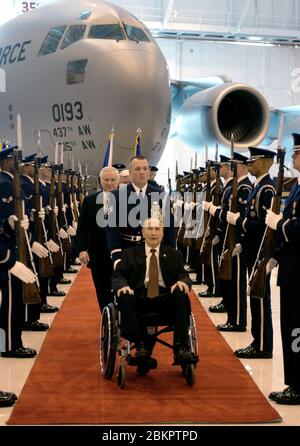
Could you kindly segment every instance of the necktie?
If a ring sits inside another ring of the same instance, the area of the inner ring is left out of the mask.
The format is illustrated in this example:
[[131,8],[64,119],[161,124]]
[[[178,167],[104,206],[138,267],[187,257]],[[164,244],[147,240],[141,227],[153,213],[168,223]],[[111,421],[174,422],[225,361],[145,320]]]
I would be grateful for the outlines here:
[[159,287],[158,268],[158,264],[156,256],[156,249],[151,248],[153,249],[150,249],[151,254],[149,266],[149,279],[147,293],[147,297],[151,298],[158,297],[159,295]]

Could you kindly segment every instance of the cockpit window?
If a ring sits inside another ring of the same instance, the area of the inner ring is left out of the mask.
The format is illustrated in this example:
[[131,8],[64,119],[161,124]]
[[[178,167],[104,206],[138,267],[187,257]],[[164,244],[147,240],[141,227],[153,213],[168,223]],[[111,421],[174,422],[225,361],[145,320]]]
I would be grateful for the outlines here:
[[39,51],[38,56],[41,56],[53,53],[56,51],[63,34],[66,28],[66,26],[57,26],[59,27],[52,28],[48,33]]
[[143,30],[140,28],[129,25],[124,24],[125,30],[129,40],[140,41],[149,42],[150,40]]
[[85,25],[71,25],[68,29],[61,46],[60,49],[63,49],[75,42],[82,39],[85,31],[86,27]]
[[121,40],[122,40],[126,39],[121,28],[119,24],[112,24],[110,25],[92,25],[90,29],[88,37],[90,38],[99,39]]
[[80,83],[84,82],[84,77],[88,60],[89,59],[82,59],[80,60],[76,60],[68,62],[67,67],[67,84],[73,84]]

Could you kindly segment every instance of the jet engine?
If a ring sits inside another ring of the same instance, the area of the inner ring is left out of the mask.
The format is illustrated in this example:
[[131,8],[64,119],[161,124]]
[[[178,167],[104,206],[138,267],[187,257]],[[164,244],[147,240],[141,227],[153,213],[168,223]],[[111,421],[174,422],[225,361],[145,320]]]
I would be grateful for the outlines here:
[[269,107],[267,102],[263,95],[256,89],[248,85],[241,83],[226,83],[221,85],[203,90],[194,94],[187,99],[178,111],[176,118],[176,131],[181,140],[186,144],[197,150],[199,150],[204,144],[213,145],[218,142],[221,145],[230,147],[231,135],[233,135],[236,149],[246,149],[250,146],[256,146],[264,139],[269,127]]

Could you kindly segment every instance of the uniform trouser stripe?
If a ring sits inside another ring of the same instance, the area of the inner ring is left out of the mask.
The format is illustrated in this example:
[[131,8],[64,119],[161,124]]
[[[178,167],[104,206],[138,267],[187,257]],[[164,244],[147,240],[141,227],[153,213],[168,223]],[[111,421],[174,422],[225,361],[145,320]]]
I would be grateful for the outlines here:
[[239,253],[236,257],[237,261],[237,272],[236,285],[236,289],[237,303],[236,301],[237,309],[237,315],[236,324],[239,325],[240,323],[240,255]]
[[12,290],[11,275],[9,271],[8,274],[8,285],[9,291],[8,310],[8,351],[11,351],[12,349],[12,298],[13,298],[12,294]]
[[214,251],[213,253],[214,249],[212,245],[211,250],[211,270],[212,274],[213,288],[212,294],[215,294],[216,288],[216,282],[214,266]]
[[260,299],[260,350],[263,351],[263,347],[264,333],[264,304],[263,299]]
[[25,304],[25,322],[28,322],[28,304]]

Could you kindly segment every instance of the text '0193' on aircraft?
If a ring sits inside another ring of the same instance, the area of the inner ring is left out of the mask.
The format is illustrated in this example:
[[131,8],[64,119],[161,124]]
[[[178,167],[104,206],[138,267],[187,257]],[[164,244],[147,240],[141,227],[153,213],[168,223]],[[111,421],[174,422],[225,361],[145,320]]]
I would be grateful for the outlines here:
[[221,147],[229,147],[232,133],[235,141],[235,148],[240,151],[259,144],[268,145],[278,138],[280,115],[284,114],[283,146],[292,147],[291,131],[299,131],[300,125],[299,107],[288,107],[271,111],[263,95],[250,85],[232,82],[227,76],[216,76],[190,81],[169,81],[167,64],[159,48],[148,29],[130,13],[115,5],[99,0],[66,0],[48,5],[22,15],[4,24],[0,29],[0,67],[6,78],[6,93],[0,96],[0,137],[16,143],[16,117],[19,112],[22,118],[23,148],[25,153],[31,153],[38,150],[38,131],[40,131],[42,152],[54,160],[55,142],[63,142],[64,150],[71,152],[83,164],[87,164],[89,173],[97,175],[104,159],[108,135],[112,126],[115,130],[113,161],[125,163],[132,157],[136,130],[142,128],[142,152],[154,165],[160,159],[171,127],[170,137],[177,136],[194,150],[203,151],[205,143],[213,147],[217,141]]

